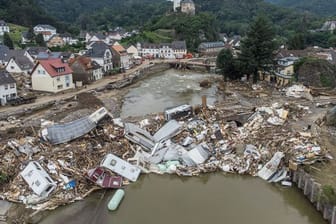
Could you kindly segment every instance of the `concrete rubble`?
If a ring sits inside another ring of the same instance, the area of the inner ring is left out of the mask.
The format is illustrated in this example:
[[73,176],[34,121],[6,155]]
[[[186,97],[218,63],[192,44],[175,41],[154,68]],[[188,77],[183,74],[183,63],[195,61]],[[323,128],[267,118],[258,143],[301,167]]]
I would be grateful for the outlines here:
[[[176,110],[170,108],[168,112],[151,115],[142,120],[132,122],[118,118],[113,118],[105,108],[101,108],[89,116],[64,124],[56,124],[44,121],[40,131],[36,136],[28,136],[18,139],[11,139],[1,150],[0,164],[4,172],[15,174],[4,188],[5,190],[0,194],[1,198],[12,202],[23,203],[28,207],[39,211],[54,209],[59,206],[82,199],[97,189],[123,187],[138,180],[140,173],[175,174],[182,176],[196,176],[203,173],[216,172],[224,172],[258,176],[267,181],[288,184],[289,169],[295,169],[301,164],[309,164],[326,159],[327,151],[318,145],[316,136],[308,130],[304,132],[294,132],[291,128],[291,123],[310,111],[305,107],[289,103],[282,104],[274,103],[248,111],[250,115],[245,123],[240,124],[236,121],[228,119],[228,115],[236,115],[241,108],[224,111],[215,107],[195,108],[191,112],[189,107],[185,105]],[[179,110],[184,116],[178,115]]]

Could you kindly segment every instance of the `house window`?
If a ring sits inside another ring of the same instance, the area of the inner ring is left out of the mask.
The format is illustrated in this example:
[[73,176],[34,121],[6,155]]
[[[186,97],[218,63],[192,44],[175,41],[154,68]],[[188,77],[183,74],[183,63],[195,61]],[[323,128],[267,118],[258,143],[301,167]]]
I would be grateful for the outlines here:
[[12,93],[10,96],[12,97],[10,98],[15,98],[16,97],[16,93]]
[[70,85],[70,83],[66,83],[66,87],[69,87]]
[[5,86],[5,90],[8,90],[8,85],[7,84],[3,85]]
[[15,88],[15,84],[13,83],[11,83],[10,86],[11,89]]
[[63,89],[63,85],[58,85],[57,87],[58,91],[59,89]]
[[10,66],[11,69],[14,69],[14,66]]
[[56,77],[58,78],[56,79],[58,82],[62,80],[61,79],[60,77]]

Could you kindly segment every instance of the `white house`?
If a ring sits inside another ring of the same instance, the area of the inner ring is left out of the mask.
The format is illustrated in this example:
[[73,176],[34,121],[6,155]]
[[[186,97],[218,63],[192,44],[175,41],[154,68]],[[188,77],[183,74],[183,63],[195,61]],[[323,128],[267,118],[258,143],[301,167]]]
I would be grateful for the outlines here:
[[87,51],[85,55],[85,56],[89,57],[93,60],[97,62],[99,65],[103,67],[103,71],[106,72],[112,69],[113,69],[112,52],[112,51],[108,45],[103,42],[94,42],[96,43],[92,44],[92,48]]
[[175,57],[173,52],[172,45],[170,43],[161,43],[159,46],[159,58],[170,59],[176,58]]
[[67,63],[63,62],[62,59],[57,58],[53,59],[42,60],[38,61],[32,72],[32,89],[34,90],[50,92],[56,93],[62,91],[74,88],[73,79],[72,75],[73,71],[72,70]]
[[171,45],[171,47],[173,51],[174,58],[179,59],[183,58],[185,54],[186,55],[187,54],[187,50],[186,43],[185,41],[173,41]]
[[139,54],[138,49],[134,46],[132,45],[130,46],[126,49],[129,56],[132,58],[135,56],[139,56]]
[[109,44],[110,40],[111,39],[107,36],[101,33],[86,33],[85,40],[86,43],[97,42],[103,42],[107,44]]
[[4,20],[0,20],[0,36],[3,36],[5,32],[9,33],[10,31],[9,27]]
[[44,39],[44,41],[48,41],[52,36],[57,34],[57,32],[56,28],[50,25],[44,24],[41,24],[37,25],[33,28],[35,35],[42,34]]
[[155,44],[148,43],[144,43],[140,45],[139,43],[138,47],[140,48],[138,48],[141,55],[143,57],[159,58],[159,45]]
[[26,181],[29,186],[34,192],[36,194],[42,197],[46,197],[57,187],[56,182],[54,182],[48,174],[41,166],[38,162],[34,161],[31,161],[20,174],[25,181]]
[[17,93],[16,82],[15,80],[8,72],[4,70],[0,70],[0,105],[5,105],[7,102],[7,100],[12,99],[17,97]]
[[27,57],[21,56],[19,57],[12,57],[7,64],[5,70],[11,73],[21,73],[27,75],[32,71],[34,65]]

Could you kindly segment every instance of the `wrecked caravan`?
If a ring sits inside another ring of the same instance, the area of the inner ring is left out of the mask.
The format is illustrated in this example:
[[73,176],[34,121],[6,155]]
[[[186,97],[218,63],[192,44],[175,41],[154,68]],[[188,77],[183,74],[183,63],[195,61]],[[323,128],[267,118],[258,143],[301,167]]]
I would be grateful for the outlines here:
[[87,178],[90,180],[103,188],[121,188],[122,184],[122,177],[118,176],[112,176],[108,173],[101,167],[96,167],[98,168],[91,169],[87,171]]
[[34,192],[36,194],[42,197],[47,197],[56,187],[56,183],[52,180],[48,174],[41,166],[38,162],[34,161],[32,161],[26,166],[24,170],[20,173],[23,178]]
[[132,142],[140,145],[149,151],[151,151],[153,148],[155,144],[155,140],[154,139],[151,135],[150,133],[131,123],[127,123],[123,126],[125,126],[125,137]]
[[181,125],[175,120],[171,120],[166,123],[155,133],[153,137],[155,141],[156,142],[160,142],[171,138],[177,135],[181,130]]
[[106,115],[110,113],[103,107],[90,115],[68,123],[64,124],[56,124],[48,127],[42,130],[41,133],[43,138],[53,144],[58,144],[65,143],[72,140],[82,136],[86,134],[96,127],[97,123]]
[[266,163],[262,169],[258,172],[258,176],[263,179],[265,180],[269,180],[277,171],[277,170],[282,158],[285,156],[283,152],[276,152],[273,156],[271,160]]
[[131,164],[127,162],[112,154],[107,154],[101,163],[101,166],[106,168],[134,182],[135,182],[140,174],[141,170],[138,167]]
[[171,108],[167,108],[164,112],[164,116],[166,121],[168,121],[172,119],[177,119],[190,116],[193,114],[192,106],[190,105],[184,104],[186,105],[182,105],[175,107]]

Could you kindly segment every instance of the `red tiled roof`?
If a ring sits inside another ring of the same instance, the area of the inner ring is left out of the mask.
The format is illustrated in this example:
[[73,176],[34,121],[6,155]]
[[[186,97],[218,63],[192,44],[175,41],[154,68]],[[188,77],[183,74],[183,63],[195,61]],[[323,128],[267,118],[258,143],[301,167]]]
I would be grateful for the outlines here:
[[[65,75],[73,73],[72,69],[69,67],[68,63],[64,63],[61,59],[49,59],[47,60],[42,60],[37,64],[41,64],[41,65],[47,72],[51,77],[53,77]],[[63,72],[57,72],[56,68],[61,68],[63,67],[65,68]]]
[[126,51],[124,47],[123,49],[123,46],[119,45],[113,45],[112,48],[116,51],[120,53]]

